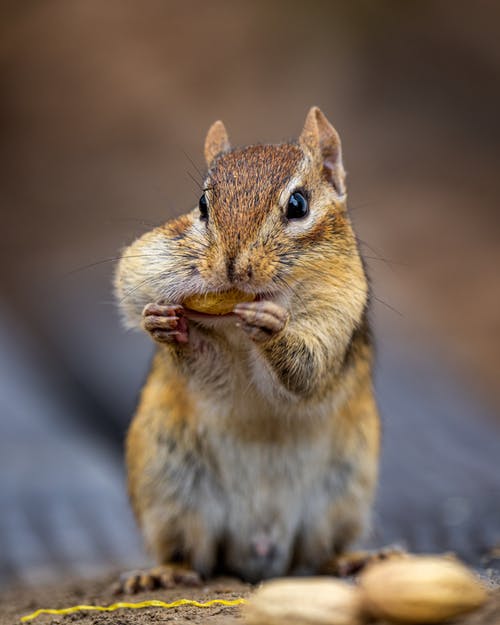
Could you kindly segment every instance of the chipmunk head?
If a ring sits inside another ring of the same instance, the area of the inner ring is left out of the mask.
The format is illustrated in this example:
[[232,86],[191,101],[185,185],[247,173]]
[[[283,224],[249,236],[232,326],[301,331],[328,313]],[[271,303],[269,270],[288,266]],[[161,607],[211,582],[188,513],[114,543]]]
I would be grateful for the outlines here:
[[[217,121],[211,126],[205,139],[205,154],[208,170],[199,204],[193,211],[139,238],[138,247],[148,247],[148,264],[132,260],[136,278],[144,277],[144,283],[130,298],[181,303],[185,296],[236,289],[264,297],[292,291],[300,281],[321,280],[327,274],[341,273],[354,267],[358,275],[363,278],[356,242],[345,207],[346,197],[345,179],[340,138],[319,108],[313,106],[307,115],[303,129],[297,141],[278,145],[257,145],[232,150],[223,122]],[[119,277],[128,275],[126,262],[122,260],[123,271],[118,272],[117,291],[124,291]]]
[[205,143],[205,153],[208,171],[199,205],[194,214],[193,226],[197,235],[204,243],[204,251],[196,263],[200,275],[210,289],[222,290],[232,288],[262,293],[271,292],[278,287],[280,279],[286,281],[298,265],[302,271],[309,255],[311,261],[332,252],[332,247],[346,245],[346,234],[352,248],[352,235],[345,210],[346,189],[340,139],[337,133],[320,110],[314,106],[308,114],[298,142],[278,145],[258,145],[232,150],[223,122],[216,121],[208,131]]

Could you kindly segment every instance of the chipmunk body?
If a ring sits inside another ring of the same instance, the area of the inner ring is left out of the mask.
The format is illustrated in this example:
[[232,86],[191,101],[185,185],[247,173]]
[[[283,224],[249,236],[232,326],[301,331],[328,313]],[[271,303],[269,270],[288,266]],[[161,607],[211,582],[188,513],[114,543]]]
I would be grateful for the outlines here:
[[[126,442],[130,497],[147,545],[161,565],[180,561],[204,577],[223,570],[251,581],[291,573],[317,573],[367,528],[376,481],[379,449],[379,421],[371,383],[372,350],[367,319],[368,284],[346,209],[344,175],[339,137],[319,109],[312,108],[297,143],[231,150],[223,123],[217,121],[209,131],[205,144],[208,173],[200,207],[142,236],[124,252],[116,276],[116,291],[128,325],[145,329],[159,345]],[[221,315],[203,314],[182,306],[189,295],[229,292],[233,288],[256,299],[236,304],[232,313]]]

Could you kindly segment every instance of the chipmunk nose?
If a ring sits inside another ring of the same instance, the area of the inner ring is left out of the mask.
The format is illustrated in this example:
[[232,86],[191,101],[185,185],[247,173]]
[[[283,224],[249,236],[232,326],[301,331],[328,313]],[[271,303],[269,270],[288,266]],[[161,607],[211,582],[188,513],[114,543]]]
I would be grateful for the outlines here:
[[227,258],[226,265],[226,271],[228,279],[231,283],[238,282],[247,282],[252,279],[253,274],[253,270],[252,266],[250,262],[237,262],[237,260],[234,256]]

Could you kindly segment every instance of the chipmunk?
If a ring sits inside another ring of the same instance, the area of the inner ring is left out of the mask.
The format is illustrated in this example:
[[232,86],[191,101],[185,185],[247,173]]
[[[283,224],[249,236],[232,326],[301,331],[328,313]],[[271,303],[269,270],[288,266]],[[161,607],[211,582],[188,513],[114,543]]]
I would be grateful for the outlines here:
[[[161,566],[127,578],[123,588],[130,591],[181,582],[192,583],[222,571],[252,582],[281,575],[319,573],[367,529],[377,479],[380,425],[372,384],[372,350],[368,318],[369,286],[346,206],[345,175],[339,136],[319,108],[312,107],[297,142],[232,149],[223,123],[217,120],[208,131],[204,147],[208,170],[199,207],[141,236],[123,252],[115,278],[116,294],[128,327],[146,330],[158,347],[127,438],[126,453],[130,499],[146,544]],[[189,298],[215,293],[221,296],[240,292],[241,298],[227,314],[203,314],[186,306]]]

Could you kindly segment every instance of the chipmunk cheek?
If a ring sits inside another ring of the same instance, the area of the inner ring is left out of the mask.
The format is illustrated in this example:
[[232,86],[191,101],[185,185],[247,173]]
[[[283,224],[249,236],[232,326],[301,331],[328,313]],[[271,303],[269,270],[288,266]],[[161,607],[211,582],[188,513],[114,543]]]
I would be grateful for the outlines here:
[[209,278],[213,273],[213,261],[208,258],[201,258],[197,265],[197,268],[199,273],[202,278]]
[[275,278],[278,264],[278,260],[273,253],[272,255],[263,248],[260,253],[253,258],[251,264],[251,275],[249,279],[254,287],[260,289],[266,289],[274,285]]

